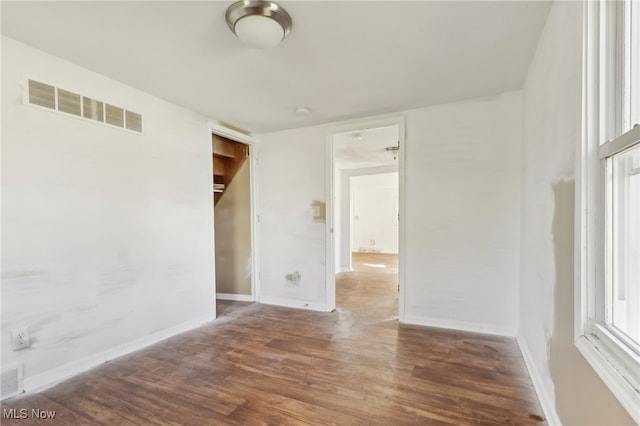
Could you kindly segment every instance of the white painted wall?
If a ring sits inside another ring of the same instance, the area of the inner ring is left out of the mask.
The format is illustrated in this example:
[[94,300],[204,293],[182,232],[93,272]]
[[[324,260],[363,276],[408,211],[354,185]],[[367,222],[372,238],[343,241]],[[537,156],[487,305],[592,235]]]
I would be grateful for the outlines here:
[[[213,221],[211,150],[210,135],[203,117],[3,36],[2,40],[2,365],[24,362],[25,386],[33,388],[216,317],[215,306],[212,233]],[[28,77],[137,111],[143,114],[144,135],[138,134],[22,104],[23,85]],[[17,326],[30,326],[32,348],[12,352],[9,331]]]
[[[511,92],[494,98],[474,100],[403,112],[407,120],[406,161],[406,262],[407,322],[462,328],[514,335],[517,327],[520,215],[521,92]],[[277,298],[295,299],[315,303],[324,303],[325,262],[324,226],[311,222],[310,202],[314,199],[324,200],[325,165],[325,126],[317,126],[261,135],[260,179],[261,250],[263,254],[262,283],[264,294]],[[298,288],[287,287],[283,275],[300,269],[306,283]]]
[[560,421],[565,425],[629,425],[635,424],[597,376],[574,346],[574,299],[573,295],[574,281],[574,194],[576,149],[581,135],[582,2],[554,2],[543,31],[525,83],[523,97],[524,129],[521,243],[520,327],[519,339],[550,424],[555,424]]
[[[313,221],[312,201],[325,201],[325,132],[323,127],[315,126],[257,136],[260,141],[258,174],[259,196],[258,204],[261,260],[261,283],[260,302],[274,303],[306,308],[325,309],[325,223]],[[301,277],[298,285],[291,285],[284,277],[297,271]]]
[[398,203],[399,189],[398,172],[391,173],[355,176],[350,177],[352,246],[352,251],[372,251],[386,253],[398,253]]
[[511,92],[496,97],[467,101],[407,112],[406,173],[406,321],[430,325],[515,335],[517,326],[517,311],[520,217],[521,92]]

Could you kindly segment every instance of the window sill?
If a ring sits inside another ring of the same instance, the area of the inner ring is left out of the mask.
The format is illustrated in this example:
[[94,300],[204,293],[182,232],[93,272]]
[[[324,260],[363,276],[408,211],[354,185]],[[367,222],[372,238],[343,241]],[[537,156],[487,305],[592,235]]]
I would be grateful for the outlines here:
[[597,348],[596,344],[588,337],[583,335],[578,337],[575,343],[577,348],[594,370],[607,386],[621,404],[628,412],[635,421],[640,424],[640,394],[608,360],[606,356]]

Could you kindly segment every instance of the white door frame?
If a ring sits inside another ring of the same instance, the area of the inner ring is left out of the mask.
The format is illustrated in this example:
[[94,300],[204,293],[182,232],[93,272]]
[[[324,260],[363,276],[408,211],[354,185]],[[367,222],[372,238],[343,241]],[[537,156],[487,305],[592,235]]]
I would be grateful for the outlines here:
[[398,169],[399,179],[399,244],[398,269],[399,291],[399,309],[398,316],[400,322],[404,322],[405,304],[405,260],[406,256],[405,237],[405,155],[405,117],[395,115],[352,120],[331,125],[326,130],[326,190],[326,279],[325,286],[327,310],[332,311],[336,306],[335,298],[336,294],[335,277],[335,242],[333,229],[335,225],[334,198],[335,194],[334,185],[334,169],[333,138],[335,134],[398,125],[399,137]]
[[[257,302],[260,300],[259,251],[259,243],[257,201],[257,159],[258,155],[257,148],[258,144],[256,139],[249,135],[237,131],[215,122],[209,122],[207,126],[209,130],[209,138],[213,134],[227,138],[234,141],[248,145],[250,149],[249,159],[250,175],[250,188],[251,232],[251,258],[252,262],[251,271],[251,300]],[[215,225],[214,227],[214,266],[215,264]],[[214,290],[216,289],[215,274],[214,270]],[[215,208],[214,211],[214,225],[215,223]]]

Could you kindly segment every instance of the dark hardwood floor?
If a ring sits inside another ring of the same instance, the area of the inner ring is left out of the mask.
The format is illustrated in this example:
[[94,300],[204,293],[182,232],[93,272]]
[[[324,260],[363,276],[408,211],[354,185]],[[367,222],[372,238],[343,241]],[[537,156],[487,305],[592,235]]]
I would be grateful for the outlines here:
[[55,420],[3,420],[2,424],[119,425],[258,425],[262,424],[285,425],[399,425],[410,424],[443,425],[546,425],[518,347],[513,339],[397,324],[397,263],[394,255],[355,254],[353,272],[339,274],[337,286],[338,309],[332,313],[311,312],[250,303],[219,301],[217,322],[161,342],[143,350],[115,360],[36,394],[13,398],[2,404],[2,409],[55,410]]

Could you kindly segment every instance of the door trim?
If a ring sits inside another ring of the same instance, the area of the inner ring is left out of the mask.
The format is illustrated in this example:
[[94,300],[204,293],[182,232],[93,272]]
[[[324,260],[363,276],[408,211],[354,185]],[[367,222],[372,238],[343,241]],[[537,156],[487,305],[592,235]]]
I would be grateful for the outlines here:
[[[251,288],[252,292],[251,297],[252,301],[259,302],[260,298],[259,240],[258,225],[257,198],[258,187],[257,186],[258,144],[256,139],[251,136],[237,131],[227,127],[219,123],[210,121],[207,127],[209,131],[209,138],[213,134],[227,138],[236,142],[242,143],[249,146],[250,186],[251,220],[251,272]],[[214,293],[216,289],[215,274],[215,225],[214,228]],[[213,155],[213,146],[210,153]],[[215,208],[214,211],[214,224],[215,222]]]
[[334,199],[335,193],[334,178],[333,136],[338,133],[351,132],[371,128],[398,126],[399,136],[398,170],[399,188],[399,239],[398,252],[399,307],[398,317],[400,322],[405,322],[405,307],[406,299],[405,268],[406,256],[405,219],[406,215],[405,200],[405,117],[394,115],[352,120],[332,124],[327,127],[325,132],[326,184],[326,272],[325,290],[327,311],[335,310],[336,305],[335,298],[336,294],[335,277],[335,242],[333,230],[335,224]]

